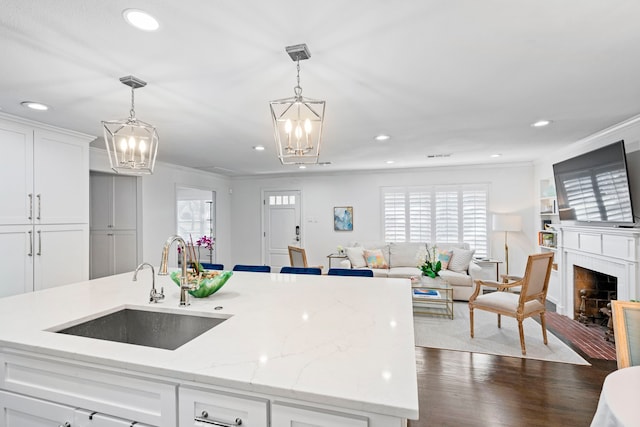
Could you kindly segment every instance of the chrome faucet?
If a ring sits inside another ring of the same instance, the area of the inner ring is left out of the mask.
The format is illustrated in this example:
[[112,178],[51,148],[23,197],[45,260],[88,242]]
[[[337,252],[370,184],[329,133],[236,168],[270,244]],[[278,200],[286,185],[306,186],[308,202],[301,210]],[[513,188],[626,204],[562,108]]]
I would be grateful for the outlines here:
[[137,267],[134,273],[132,280],[137,282],[137,275],[140,270],[147,266],[151,269],[152,275],[152,287],[150,292],[150,296],[149,303],[156,303],[160,300],[164,299],[163,287],[161,288],[160,293],[157,292],[155,286],[155,273],[154,268],[151,264],[147,262],[143,262]]
[[162,258],[158,275],[168,275],[167,269],[169,250],[173,242],[177,240],[182,257],[180,284],[180,296],[179,307],[190,305],[188,291],[196,289],[194,285],[189,285],[187,277],[187,251],[186,244],[183,238],[177,235],[169,237],[164,244],[162,252]]

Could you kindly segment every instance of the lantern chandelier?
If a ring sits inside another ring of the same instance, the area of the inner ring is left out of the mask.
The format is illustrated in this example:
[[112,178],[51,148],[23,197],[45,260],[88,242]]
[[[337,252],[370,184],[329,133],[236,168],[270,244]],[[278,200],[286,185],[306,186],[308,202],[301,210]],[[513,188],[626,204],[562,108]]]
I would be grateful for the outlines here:
[[136,118],[134,106],[134,90],[146,86],[145,82],[133,76],[120,77],[122,83],[131,87],[131,106],[129,118],[122,120],[102,121],[106,147],[109,157],[111,168],[118,173],[130,175],[149,175],[153,173],[157,153],[158,141],[158,135],[155,127]]
[[303,97],[300,82],[300,61],[310,59],[310,53],[305,43],[286,47],[286,51],[297,66],[297,84],[294,88],[295,97],[276,100],[270,102],[270,107],[278,156],[282,164],[314,164],[318,163],[325,108],[325,101],[316,100]]

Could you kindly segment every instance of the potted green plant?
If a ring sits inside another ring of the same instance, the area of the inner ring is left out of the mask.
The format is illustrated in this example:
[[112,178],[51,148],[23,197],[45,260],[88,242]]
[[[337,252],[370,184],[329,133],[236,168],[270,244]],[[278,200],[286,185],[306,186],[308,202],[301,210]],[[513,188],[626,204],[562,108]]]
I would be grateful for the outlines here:
[[427,251],[425,259],[423,263],[418,266],[422,272],[422,275],[432,278],[438,277],[440,271],[442,267],[442,264],[437,255],[436,246],[434,245],[430,250],[427,246]]

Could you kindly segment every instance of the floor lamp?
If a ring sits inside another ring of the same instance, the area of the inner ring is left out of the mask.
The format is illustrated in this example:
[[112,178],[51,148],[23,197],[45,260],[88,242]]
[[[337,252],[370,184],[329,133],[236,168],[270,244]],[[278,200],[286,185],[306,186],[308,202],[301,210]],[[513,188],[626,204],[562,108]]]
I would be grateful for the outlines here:
[[517,232],[521,231],[522,223],[521,216],[517,215],[509,214],[494,214],[492,223],[493,227],[493,231],[500,231],[504,232],[504,240],[506,268],[506,275],[509,275],[509,262],[508,249],[507,236],[508,232]]

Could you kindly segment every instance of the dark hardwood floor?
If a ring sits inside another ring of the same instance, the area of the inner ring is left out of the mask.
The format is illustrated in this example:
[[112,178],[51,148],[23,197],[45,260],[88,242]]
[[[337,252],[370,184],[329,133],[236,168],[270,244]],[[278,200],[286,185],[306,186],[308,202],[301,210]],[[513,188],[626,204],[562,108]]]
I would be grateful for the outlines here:
[[465,352],[416,347],[416,351],[420,412],[420,420],[408,422],[409,427],[440,426],[589,426],[596,409],[602,385],[606,375],[616,369],[616,361],[587,358],[582,352],[578,351],[593,366],[586,366]]

